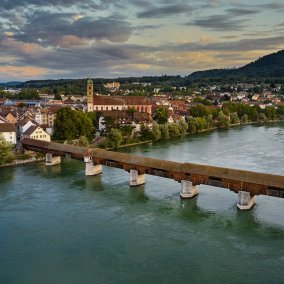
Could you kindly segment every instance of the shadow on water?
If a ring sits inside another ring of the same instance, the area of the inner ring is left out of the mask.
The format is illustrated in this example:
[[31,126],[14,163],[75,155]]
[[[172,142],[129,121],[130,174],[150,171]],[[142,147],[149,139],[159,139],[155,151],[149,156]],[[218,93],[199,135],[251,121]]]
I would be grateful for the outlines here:
[[132,204],[139,203],[147,203],[145,202],[149,201],[149,197],[145,194],[145,186],[143,185],[140,186],[132,188],[129,188],[129,194],[127,195],[128,201],[128,202]]
[[4,184],[8,182],[9,182],[15,178],[15,169],[13,168],[4,168],[0,169],[0,189],[4,188]]
[[70,187],[81,191],[86,190],[92,192],[94,192],[103,191],[104,189],[102,182],[102,175],[99,175],[95,176],[82,176],[82,177],[75,180],[71,183]]
[[178,217],[185,221],[196,222],[200,222],[211,217],[214,213],[206,211],[197,206],[197,201],[198,197],[193,197],[195,198],[187,199],[180,199],[179,212]]
[[79,161],[62,158],[62,163],[54,166],[47,166],[43,163],[39,165],[39,171],[41,175],[42,176],[46,178],[56,178],[69,177],[75,175],[80,171],[84,171],[84,163]]

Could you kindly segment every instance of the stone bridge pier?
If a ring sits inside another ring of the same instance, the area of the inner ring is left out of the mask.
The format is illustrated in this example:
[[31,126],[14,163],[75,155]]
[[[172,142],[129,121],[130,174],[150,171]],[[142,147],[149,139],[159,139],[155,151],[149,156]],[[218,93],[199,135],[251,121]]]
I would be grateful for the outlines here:
[[238,209],[243,210],[250,210],[256,203],[256,196],[252,196],[251,198],[250,192],[244,191],[239,191],[238,194],[238,201],[237,205]]
[[131,169],[129,175],[129,185],[132,186],[138,186],[146,183],[145,174],[138,174],[140,173],[136,170]]
[[86,156],[84,157],[85,167],[85,175],[87,176],[91,176],[98,175],[102,173],[102,165],[98,164],[99,165],[94,165],[92,156]]
[[181,187],[180,197],[184,199],[188,198],[192,198],[198,194],[199,192],[199,186],[197,185],[193,185],[191,181],[183,180],[182,179],[181,184],[182,189]]
[[45,165],[48,166],[53,166],[61,163],[61,157],[59,156],[54,156],[50,153],[46,153]]

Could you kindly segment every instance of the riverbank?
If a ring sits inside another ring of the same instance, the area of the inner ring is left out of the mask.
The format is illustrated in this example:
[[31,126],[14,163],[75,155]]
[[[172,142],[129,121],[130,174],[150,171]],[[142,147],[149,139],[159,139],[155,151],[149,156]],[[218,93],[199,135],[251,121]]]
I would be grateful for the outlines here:
[[36,158],[34,157],[29,159],[23,160],[15,160],[11,163],[5,164],[4,165],[0,165],[0,168],[13,167],[21,166],[27,164],[31,164],[40,162],[45,161],[45,158]]
[[178,138],[185,137],[196,134],[201,133],[212,131],[220,129],[229,129],[232,127],[238,127],[255,124],[261,124],[259,125],[281,122],[283,122],[284,120],[282,119],[278,120],[272,120],[264,122],[254,121],[247,122],[245,123],[235,124],[231,124],[230,127],[226,128],[213,127],[206,129],[200,130],[196,132],[192,133],[188,133],[179,135],[174,137],[167,140],[151,140],[143,141],[132,143],[121,145],[116,148],[108,148],[105,150],[113,150],[117,149],[130,147],[135,146],[142,144],[146,144],[156,142],[165,141],[169,141],[170,139],[174,139]]

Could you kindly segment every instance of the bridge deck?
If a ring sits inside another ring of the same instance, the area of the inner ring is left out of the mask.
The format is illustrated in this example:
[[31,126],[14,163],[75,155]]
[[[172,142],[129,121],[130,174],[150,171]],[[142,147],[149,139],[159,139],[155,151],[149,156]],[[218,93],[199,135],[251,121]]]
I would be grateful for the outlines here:
[[86,156],[92,156],[95,163],[123,169],[127,171],[134,169],[138,170],[139,174],[149,174],[173,179],[179,182],[182,180],[191,180],[195,185],[199,184],[203,184],[221,187],[228,188],[236,192],[240,190],[246,190],[250,192],[254,195],[259,194],[269,195],[284,198],[284,176],[234,169],[190,163],[182,163],[132,155],[128,154],[98,149],[93,150],[88,148],[41,141],[25,138],[22,142],[23,148],[63,156],[68,153],[74,158],[82,160]]

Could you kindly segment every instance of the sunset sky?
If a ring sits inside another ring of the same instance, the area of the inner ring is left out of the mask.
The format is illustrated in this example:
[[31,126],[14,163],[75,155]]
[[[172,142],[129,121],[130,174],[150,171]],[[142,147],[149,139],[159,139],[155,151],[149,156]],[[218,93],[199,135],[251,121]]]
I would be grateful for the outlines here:
[[15,80],[24,80],[58,78],[111,77],[171,74],[187,75],[195,71],[216,68],[239,67],[262,56],[284,48],[284,1],[254,0],[154,0],[51,0],[0,0],[0,82]]

